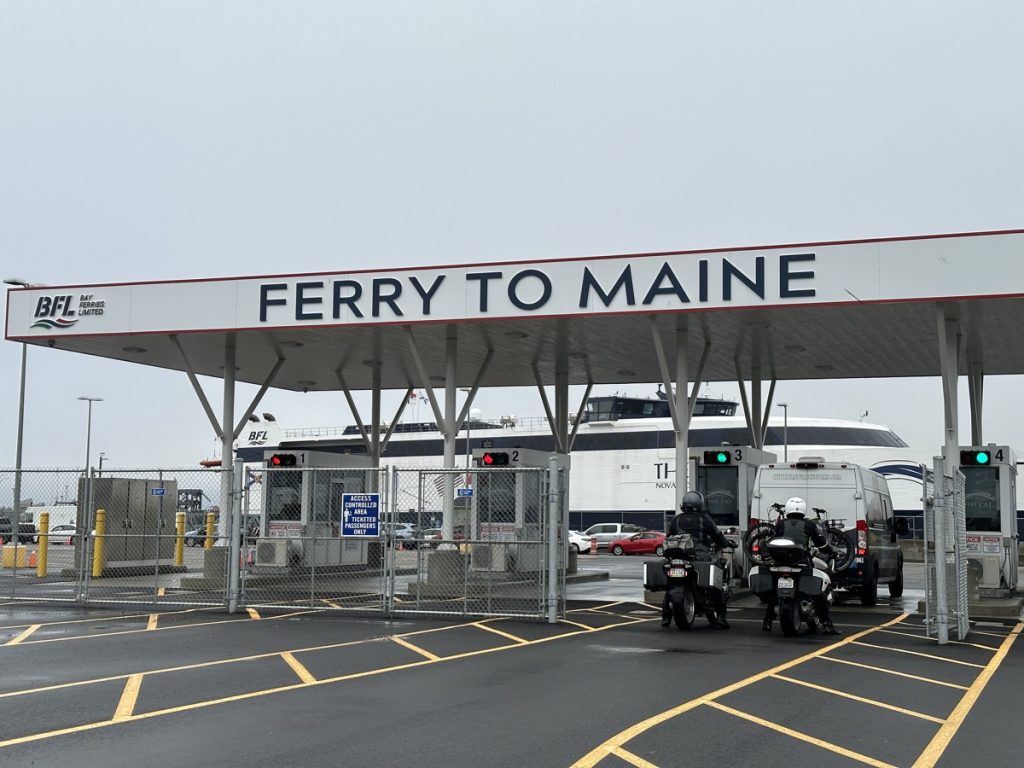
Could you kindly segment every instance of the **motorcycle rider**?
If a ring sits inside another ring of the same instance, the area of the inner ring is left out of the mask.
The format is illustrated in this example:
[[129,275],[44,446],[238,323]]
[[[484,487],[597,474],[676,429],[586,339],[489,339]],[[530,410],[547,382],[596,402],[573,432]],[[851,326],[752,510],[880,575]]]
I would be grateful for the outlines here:
[[[820,527],[814,520],[806,519],[806,501],[798,497],[792,497],[785,504],[785,519],[779,521],[776,526],[776,536],[788,538],[806,550],[812,543],[824,556],[832,555],[833,551]],[[823,593],[812,598],[816,614],[820,621],[825,635],[836,635],[841,634],[832,623],[827,595]],[[775,599],[770,599],[767,605],[762,627],[763,631],[770,631],[775,617]]]
[[[732,548],[733,544],[723,536],[708,513],[704,510],[705,502],[701,492],[689,491],[681,499],[681,511],[670,522],[667,537],[689,533],[702,560],[710,560],[710,549],[712,545],[719,549]],[[724,591],[719,589],[711,589],[710,593],[717,616],[715,627],[725,629],[730,628],[726,615],[726,603]],[[662,608],[662,626],[667,627],[671,625],[672,613],[668,591],[666,591]]]

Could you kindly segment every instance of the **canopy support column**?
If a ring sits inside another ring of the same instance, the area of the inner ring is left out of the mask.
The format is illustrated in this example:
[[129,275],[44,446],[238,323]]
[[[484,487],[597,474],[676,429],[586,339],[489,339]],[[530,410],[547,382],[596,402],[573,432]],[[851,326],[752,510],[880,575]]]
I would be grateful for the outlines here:
[[[945,473],[955,477],[959,462],[958,406],[957,390],[959,367],[959,320],[948,316],[946,307],[940,304],[937,308],[937,323],[944,408],[944,440],[943,453]],[[944,573],[947,554],[953,547],[953,542],[947,542],[945,521],[937,521],[935,527],[935,555],[937,560],[938,576],[935,581],[936,587],[936,628],[938,644],[947,644],[949,639],[949,618],[948,597]],[[935,492],[949,499],[953,488],[947,488],[945,479],[935,477]],[[947,510],[949,501],[940,509]]]
[[971,360],[968,371],[969,395],[970,402],[972,445],[983,445],[983,431],[982,426],[984,373],[982,363],[977,360]]
[[683,496],[688,488],[688,454],[689,424],[692,411],[689,408],[689,399],[687,395],[687,388],[689,380],[688,361],[688,328],[684,317],[680,316],[677,319],[676,336],[675,409],[677,416],[677,425],[675,439],[675,467],[676,473],[675,496],[675,510],[680,508]]
[[381,432],[380,428],[382,364],[375,360],[372,364],[371,385],[371,428],[369,456],[374,470],[371,474],[370,481],[370,492],[377,492],[379,483],[379,472],[381,448]]
[[556,443],[559,453],[565,454],[569,453],[569,367],[568,330],[565,320],[559,320],[556,327],[555,372],[555,409]]
[[226,335],[225,348],[223,386],[223,407],[221,425],[221,480],[220,513],[218,519],[218,542],[222,544],[228,541],[232,507],[233,473],[233,446],[234,436],[229,426],[234,424],[237,338],[233,332]]
[[[446,328],[445,418],[443,468],[449,470],[455,469],[455,451],[458,426],[456,422],[456,389],[458,342],[456,325],[450,323]],[[449,472],[444,475],[444,489],[442,531],[442,540],[452,541],[454,537],[454,474]]]

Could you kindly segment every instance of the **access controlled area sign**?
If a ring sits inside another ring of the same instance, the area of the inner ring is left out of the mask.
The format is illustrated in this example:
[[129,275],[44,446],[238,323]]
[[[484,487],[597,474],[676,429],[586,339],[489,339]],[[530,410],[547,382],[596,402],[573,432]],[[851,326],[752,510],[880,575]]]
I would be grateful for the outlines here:
[[380,497],[378,493],[344,493],[342,497],[342,536],[355,536],[376,537],[380,535],[379,518],[379,505]]

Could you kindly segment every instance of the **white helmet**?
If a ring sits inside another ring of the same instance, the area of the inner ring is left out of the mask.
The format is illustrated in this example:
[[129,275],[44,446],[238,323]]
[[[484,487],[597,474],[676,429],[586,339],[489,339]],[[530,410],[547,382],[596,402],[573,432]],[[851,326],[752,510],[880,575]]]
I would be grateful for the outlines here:
[[804,499],[797,497],[792,497],[785,503],[785,513],[786,517],[804,517],[806,513],[806,503]]

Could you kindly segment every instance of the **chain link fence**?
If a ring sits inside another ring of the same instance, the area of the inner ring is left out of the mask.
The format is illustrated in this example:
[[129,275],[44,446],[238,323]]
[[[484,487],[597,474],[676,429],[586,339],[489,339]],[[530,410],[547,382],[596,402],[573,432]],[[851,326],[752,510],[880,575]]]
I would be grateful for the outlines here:
[[[567,556],[565,494],[568,476],[559,470],[552,488],[548,469],[446,470],[237,466],[231,470],[210,469],[96,470],[22,470],[20,514],[0,509],[0,538],[4,541],[0,583],[0,598],[157,606],[227,606],[262,609],[340,611],[380,615],[509,616],[542,618],[563,615]],[[372,528],[347,515],[351,503],[362,503],[376,493]],[[13,485],[14,471],[0,470],[0,494]]]
[[966,549],[965,475],[956,467],[949,468],[943,459],[936,457],[931,477],[925,472],[924,499],[926,625],[928,633],[944,644],[949,640],[950,629],[957,640],[964,640],[969,632],[969,616]]

